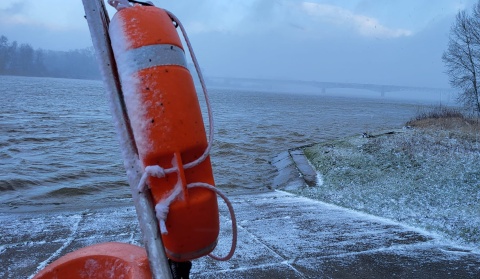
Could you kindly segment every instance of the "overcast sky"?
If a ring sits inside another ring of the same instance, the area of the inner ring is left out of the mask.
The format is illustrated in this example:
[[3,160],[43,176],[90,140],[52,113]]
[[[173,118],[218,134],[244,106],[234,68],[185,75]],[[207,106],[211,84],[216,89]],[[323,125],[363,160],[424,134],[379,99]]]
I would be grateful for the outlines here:
[[[261,78],[271,78],[387,84],[437,87],[448,87],[448,78],[445,74],[441,56],[447,46],[449,29],[459,9],[471,9],[476,0],[328,0],[308,1],[286,0],[154,0],[155,5],[169,10],[176,14],[186,27],[199,61],[207,76],[219,76]],[[10,42],[29,43],[35,48],[58,50],[68,50],[92,46],[81,0],[0,0],[0,35],[6,35]],[[110,10],[111,17],[115,10]]]

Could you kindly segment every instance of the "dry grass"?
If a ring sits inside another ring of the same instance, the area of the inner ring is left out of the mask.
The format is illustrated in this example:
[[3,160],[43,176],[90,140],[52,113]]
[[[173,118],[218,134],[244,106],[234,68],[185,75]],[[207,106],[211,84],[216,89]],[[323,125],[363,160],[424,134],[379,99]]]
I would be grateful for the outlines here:
[[456,109],[445,107],[435,107],[429,111],[419,113],[418,115],[406,123],[406,125],[411,127],[425,129],[442,130],[446,130],[464,133],[472,135],[477,135],[480,131],[480,123],[479,118],[468,117]]

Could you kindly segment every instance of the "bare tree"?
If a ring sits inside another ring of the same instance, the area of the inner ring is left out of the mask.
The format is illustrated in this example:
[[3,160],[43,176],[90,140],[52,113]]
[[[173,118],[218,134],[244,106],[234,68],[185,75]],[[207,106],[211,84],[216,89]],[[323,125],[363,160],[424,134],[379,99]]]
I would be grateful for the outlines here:
[[480,1],[474,8],[473,15],[469,15],[465,11],[461,11],[457,14],[455,22],[452,27],[450,33],[450,38],[448,48],[444,53],[442,58],[447,67],[447,72],[452,86],[461,90],[459,97],[459,101],[463,103],[468,108],[480,113],[479,85],[480,71]]

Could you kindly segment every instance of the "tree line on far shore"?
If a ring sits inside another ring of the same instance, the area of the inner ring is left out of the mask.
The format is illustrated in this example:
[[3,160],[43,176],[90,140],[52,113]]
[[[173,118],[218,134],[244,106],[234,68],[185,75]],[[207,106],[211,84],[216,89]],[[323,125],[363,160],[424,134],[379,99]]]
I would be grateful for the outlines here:
[[14,75],[25,76],[48,77],[70,78],[79,79],[100,79],[100,75],[93,47],[67,51],[56,51],[39,49],[35,49],[30,45],[26,43],[19,44],[16,41],[10,42],[6,36],[0,35],[0,75]]

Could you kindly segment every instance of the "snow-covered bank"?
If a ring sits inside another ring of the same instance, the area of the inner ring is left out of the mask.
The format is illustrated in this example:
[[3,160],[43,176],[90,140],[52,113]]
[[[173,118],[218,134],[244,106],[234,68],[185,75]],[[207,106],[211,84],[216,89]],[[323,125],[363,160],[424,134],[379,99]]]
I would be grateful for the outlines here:
[[399,221],[411,225],[437,232],[452,240],[480,248],[480,137],[477,124],[460,119],[449,120],[447,125],[436,120],[430,123],[416,122],[416,127],[372,135],[360,135],[349,138],[318,144],[304,149],[306,155],[323,179],[323,184],[295,191],[297,194]]

